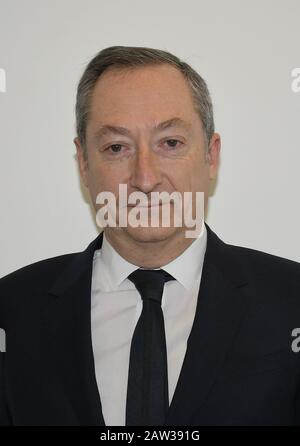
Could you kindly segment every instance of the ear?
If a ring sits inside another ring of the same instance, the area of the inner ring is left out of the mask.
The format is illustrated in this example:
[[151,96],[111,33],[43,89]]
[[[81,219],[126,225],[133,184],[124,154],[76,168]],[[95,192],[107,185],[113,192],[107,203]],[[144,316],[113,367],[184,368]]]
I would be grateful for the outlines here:
[[215,179],[217,175],[219,164],[220,157],[221,141],[220,135],[216,133],[214,133],[210,140],[208,156],[209,170],[209,176],[211,181]]
[[73,141],[76,147],[76,157],[78,164],[80,175],[85,186],[88,187],[88,181],[87,177],[88,177],[87,173],[88,169],[88,161],[85,157],[84,153],[85,153],[78,136],[73,139]]

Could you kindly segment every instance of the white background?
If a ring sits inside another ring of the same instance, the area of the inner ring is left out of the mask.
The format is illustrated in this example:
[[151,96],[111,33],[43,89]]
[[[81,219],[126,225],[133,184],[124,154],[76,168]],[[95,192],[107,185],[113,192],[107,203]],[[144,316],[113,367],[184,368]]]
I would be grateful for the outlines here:
[[292,91],[292,70],[300,65],[300,0],[185,0],[125,0],[94,1],[54,0],[0,0],[0,68],[6,69],[7,93],[0,93],[0,190],[1,196],[0,277],[31,262],[66,253],[83,250],[97,235],[97,227],[81,187],[74,153],[75,120],[74,109],[77,83],[87,63],[101,49],[114,45],[147,46],[170,51],[192,65],[206,80],[214,103],[216,129],[222,136],[221,164],[216,190],[210,201],[207,223],[226,242],[256,249],[300,261],[299,231],[300,223],[299,197],[300,185],[300,94]]

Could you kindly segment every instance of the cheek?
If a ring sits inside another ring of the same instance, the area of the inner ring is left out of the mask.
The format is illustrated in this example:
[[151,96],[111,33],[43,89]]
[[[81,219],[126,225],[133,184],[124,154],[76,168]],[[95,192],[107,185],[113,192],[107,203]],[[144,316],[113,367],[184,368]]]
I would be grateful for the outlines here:
[[208,168],[199,157],[195,157],[184,165],[180,165],[176,167],[172,176],[177,183],[175,183],[179,188],[180,184],[186,191],[193,190],[203,190],[207,182],[208,176]]
[[92,168],[89,168],[87,177],[88,183],[88,188],[94,205],[97,196],[102,190],[107,189],[105,184],[103,184],[101,172]]
[[209,176],[209,164],[205,162],[204,154],[200,153],[194,157],[193,162],[191,168],[191,177],[192,175],[194,179],[196,179],[197,184],[202,184],[206,183]]
[[94,198],[101,192],[107,191],[112,192],[116,195],[118,194],[119,183],[124,182],[116,169],[102,163],[95,166],[95,165],[90,169],[89,174],[89,188]]

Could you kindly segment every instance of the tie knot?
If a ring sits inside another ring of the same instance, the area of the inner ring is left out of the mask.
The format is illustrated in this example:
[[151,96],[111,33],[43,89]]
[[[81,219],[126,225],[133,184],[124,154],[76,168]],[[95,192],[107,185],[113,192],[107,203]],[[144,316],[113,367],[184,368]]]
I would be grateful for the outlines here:
[[129,280],[133,282],[135,286],[141,295],[142,299],[149,299],[157,302],[161,304],[162,297],[164,285],[164,283],[171,280],[175,280],[174,277],[162,269],[158,270],[142,269],[138,269],[131,273],[128,277]]

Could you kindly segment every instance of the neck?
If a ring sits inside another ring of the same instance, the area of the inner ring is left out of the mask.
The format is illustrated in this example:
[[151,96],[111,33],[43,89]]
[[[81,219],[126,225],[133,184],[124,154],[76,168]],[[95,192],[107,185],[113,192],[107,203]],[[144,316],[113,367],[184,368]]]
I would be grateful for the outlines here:
[[108,227],[105,230],[105,235],[108,241],[115,250],[127,261],[140,267],[152,269],[161,267],[167,264],[179,256],[191,245],[195,238],[186,238],[184,235],[184,231],[178,231],[162,240],[148,241],[141,241],[133,238],[127,233],[123,231],[117,231]]

